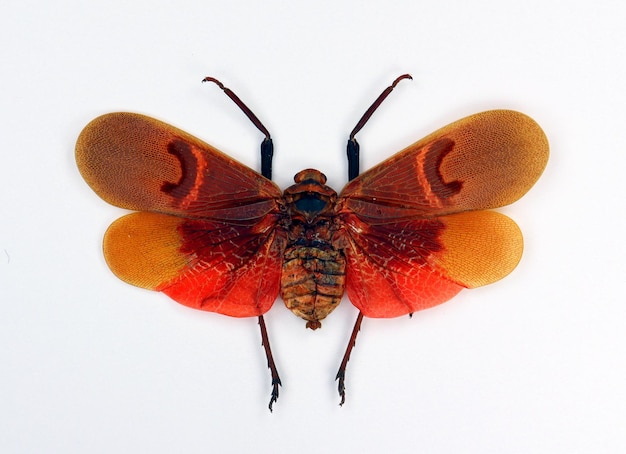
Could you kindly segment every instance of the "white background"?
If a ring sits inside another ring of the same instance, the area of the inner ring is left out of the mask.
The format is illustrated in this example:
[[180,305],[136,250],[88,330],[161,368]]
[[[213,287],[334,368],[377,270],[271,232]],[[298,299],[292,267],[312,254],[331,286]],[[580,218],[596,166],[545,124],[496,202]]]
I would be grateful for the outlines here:
[[[626,42],[624,2],[502,1],[216,1],[5,1],[0,8],[1,73],[0,284],[0,451],[8,453],[229,452],[617,453],[626,451],[626,331],[625,271]],[[347,301],[314,333],[277,302],[266,318],[283,385],[273,415],[267,409],[270,385],[255,318],[237,319],[188,309],[160,294],[130,287],[111,275],[101,255],[101,238],[107,226],[124,212],[101,201],[81,179],[74,161],[74,142],[84,124],[108,111],[128,110],[149,114],[191,132],[256,169],[261,136],[216,86],[199,83],[206,74],[218,77],[250,105],[273,134],[276,147],[274,175],[280,187],[287,187],[296,171],[312,166],[325,172],[337,190],[346,182],[345,140],[358,118],[384,87],[405,71],[415,78],[402,83],[359,135],[365,169],[437,128],[469,114],[493,108],[515,108],[537,119],[551,142],[551,159],[540,181],[521,201],[502,210],[516,220],[525,234],[526,252],[518,268],[501,283],[462,293],[451,302],[407,318],[365,321],[348,370],[346,406],[339,408],[334,377],[357,312]]]

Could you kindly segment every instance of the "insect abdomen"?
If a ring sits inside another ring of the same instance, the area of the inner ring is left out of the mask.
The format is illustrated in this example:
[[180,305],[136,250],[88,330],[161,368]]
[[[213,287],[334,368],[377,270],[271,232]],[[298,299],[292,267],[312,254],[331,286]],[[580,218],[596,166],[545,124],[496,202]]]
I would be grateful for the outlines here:
[[330,246],[326,247],[293,245],[285,250],[281,282],[281,296],[287,306],[293,313],[307,321],[307,328],[316,329],[322,326],[320,322],[337,307],[344,293],[345,275],[345,258],[341,252],[334,249]]

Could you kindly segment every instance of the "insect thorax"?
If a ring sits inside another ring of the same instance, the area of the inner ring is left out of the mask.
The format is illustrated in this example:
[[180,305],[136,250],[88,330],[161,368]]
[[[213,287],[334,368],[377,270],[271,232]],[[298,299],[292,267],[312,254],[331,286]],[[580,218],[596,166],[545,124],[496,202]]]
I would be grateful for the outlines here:
[[287,306],[293,313],[306,320],[308,328],[316,329],[322,326],[320,322],[340,303],[344,290],[346,261],[342,251],[335,249],[332,244],[332,236],[334,231],[333,210],[336,197],[336,192],[324,184],[327,179],[320,171],[309,169],[297,174],[295,178],[296,184],[285,190],[284,195],[291,221],[288,230],[288,242],[285,252],[281,280],[281,296]]

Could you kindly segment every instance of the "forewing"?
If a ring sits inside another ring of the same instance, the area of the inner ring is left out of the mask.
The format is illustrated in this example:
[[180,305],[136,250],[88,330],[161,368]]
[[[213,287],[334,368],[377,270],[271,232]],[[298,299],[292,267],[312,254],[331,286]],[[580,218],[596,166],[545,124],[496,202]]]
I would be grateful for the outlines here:
[[110,269],[122,280],[140,287],[164,292],[179,303],[198,309],[239,317],[260,315],[269,310],[278,295],[284,240],[283,233],[275,228],[276,220],[269,216],[261,222],[244,225],[229,224],[204,220],[194,220],[156,213],[141,212],[128,214],[114,222],[107,231],[104,240],[104,254]]
[[464,288],[470,288],[488,284],[503,278],[515,268],[522,254],[522,236],[516,224],[509,218],[499,213],[487,211],[461,213],[435,218],[424,218],[386,224],[366,224],[354,215],[346,215],[343,219],[344,228],[340,233],[338,242],[343,244],[348,263],[346,281],[346,289],[349,299],[367,317],[393,317],[411,313],[445,302]]
[[95,118],[80,134],[76,147],[76,160],[82,175],[95,192],[108,202],[123,208],[142,211],[122,217],[112,224],[105,235],[104,244],[105,259],[114,273],[123,280],[136,286],[164,292],[178,302],[194,308],[235,316],[249,316],[260,315],[269,309],[278,295],[284,234],[277,226],[281,193],[274,183],[193,136],[152,118],[132,113],[114,113]]
[[549,154],[547,138],[537,123],[526,115],[511,110],[494,110],[473,115],[451,124],[415,143],[348,183],[340,195],[340,202],[345,210],[356,214],[369,224],[414,218],[418,216],[433,216],[471,210],[495,208],[509,204],[517,200],[531,188],[545,168]]
[[280,190],[274,183],[216,149],[185,132],[150,117],[131,113],[111,113],[95,119],[84,128],[77,141],[76,158],[79,169],[84,178],[99,196],[111,204],[131,210],[159,212],[192,218],[231,220],[239,221],[259,218],[277,209],[276,201],[280,196]]

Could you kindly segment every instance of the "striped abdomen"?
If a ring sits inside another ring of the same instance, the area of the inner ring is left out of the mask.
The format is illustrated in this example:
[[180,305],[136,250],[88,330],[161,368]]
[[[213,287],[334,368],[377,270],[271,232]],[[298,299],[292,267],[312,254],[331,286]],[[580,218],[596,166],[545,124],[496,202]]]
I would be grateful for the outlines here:
[[329,245],[321,245],[309,246],[293,244],[288,247],[285,252],[281,281],[281,296],[287,306],[293,313],[307,321],[307,327],[313,329],[321,327],[320,321],[336,308],[340,301],[344,292],[345,274],[345,258],[342,252],[335,250]]
[[337,194],[333,189],[325,185],[326,177],[319,171],[312,169],[305,169],[294,176],[295,184],[284,191],[284,195],[289,221],[286,227],[288,231],[288,242],[285,252],[281,280],[281,296],[287,306],[293,313],[306,320],[308,328],[315,329],[321,327],[320,320],[324,319],[339,303],[344,292],[346,260],[342,252],[335,249],[332,245],[332,239],[334,232],[334,211]]

